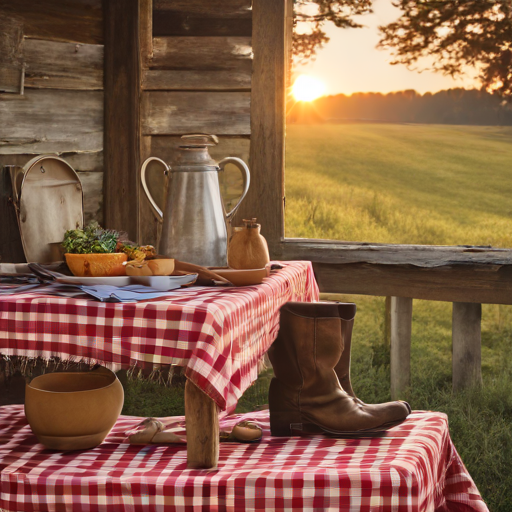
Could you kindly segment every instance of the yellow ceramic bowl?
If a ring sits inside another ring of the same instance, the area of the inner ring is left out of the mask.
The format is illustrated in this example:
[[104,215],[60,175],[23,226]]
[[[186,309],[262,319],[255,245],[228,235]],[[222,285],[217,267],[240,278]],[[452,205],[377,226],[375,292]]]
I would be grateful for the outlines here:
[[25,413],[32,430],[42,444],[51,449],[66,451],[92,448],[103,442],[118,418],[123,406],[124,398],[123,388],[115,374],[106,368],[101,367],[91,372],[60,372],[45,374],[35,378],[26,386],[25,403]]
[[75,254],[65,253],[66,262],[73,275],[79,277],[97,277],[120,276],[125,275],[125,265],[122,264],[128,260],[126,253],[80,254]]

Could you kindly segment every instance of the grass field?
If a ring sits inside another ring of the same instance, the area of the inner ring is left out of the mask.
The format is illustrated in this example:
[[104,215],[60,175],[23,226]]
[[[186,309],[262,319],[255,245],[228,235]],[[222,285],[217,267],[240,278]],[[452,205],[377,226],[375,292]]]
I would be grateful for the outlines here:
[[[512,128],[356,124],[350,125],[289,126],[287,132],[286,205],[286,235],[290,236],[393,243],[473,244],[512,248]],[[482,324],[482,367],[484,387],[454,396],[451,391],[451,303],[415,301],[413,311],[412,354],[412,387],[404,397],[417,410],[435,410],[448,414],[451,436],[458,451],[492,512],[512,512],[512,329],[512,307],[499,305],[483,305]],[[355,391],[365,402],[376,403],[389,400],[389,349],[384,336],[384,297],[336,296],[337,300],[354,301],[358,306],[353,342],[352,379]],[[183,391],[137,381],[129,383],[123,414],[164,416],[183,413]],[[250,411],[267,402],[268,385],[273,372],[269,370],[244,394],[237,411]]]
[[434,125],[364,124],[327,124],[323,125],[291,125],[287,126],[285,183],[286,191],[286,236],[391,243],[458,245],[473,244],[512,248],[512,127],[478,127]]

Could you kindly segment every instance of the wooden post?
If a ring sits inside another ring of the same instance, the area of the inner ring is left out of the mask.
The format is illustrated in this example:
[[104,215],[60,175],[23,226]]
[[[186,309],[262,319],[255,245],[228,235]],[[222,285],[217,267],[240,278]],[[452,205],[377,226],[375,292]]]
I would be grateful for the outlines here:
[[391,358],[390,364],[391,376],[391,395],[392,399],[397,399],[403,396],[406,390],[410,385],[410,360],[411,340],[412,318],[412,298],[400,297],[391,297]]
[[291,0],[254,0],[252,11],[252,44],[254,57],[253,64],[251,103],[251,136],[250,153],[251,187],[237,214],[237,219],[257,217],[262,227],[262,234],[266,237],[272,256],[277,256],[276,250],[284,234],[284,166],[286,75],[288,55],[286,45],[287,11],[292,5]]
[[482,384],[481,369],[481,304],[477,303],[468,303],[454,302],[452,316],[452,379],[453,391],[456,392],[470,386]]
[[216,468],[218,463],[219,451],[219,433],[218,408],[214,401],[205,394],[194,384],[188,379],[185,386],[185,409],[187,440],[187,464],[189,468]]
[[140,18],[140,0],[104,0],[105,33],[104,68],[104,100],[105,104],[104,145],[104,206],[106,227],[127,232],[130,239],[136,241],[138,237],[139,221],[138,222],[139,196],[138,172],[140,165],[140,95],[141,91]]

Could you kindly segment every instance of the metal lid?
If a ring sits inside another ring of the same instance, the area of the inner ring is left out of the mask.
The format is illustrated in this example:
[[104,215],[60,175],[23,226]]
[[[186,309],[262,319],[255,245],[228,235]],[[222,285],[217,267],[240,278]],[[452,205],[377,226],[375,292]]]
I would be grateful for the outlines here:
[[19,212],[19,223],[22,242],[27,262],[48,263],[62,259],[58,247],[58,243],[62,242],[65,232],[70,229],[83,228],[83,194],[81,182],[76,172],[66,161],[59,157],[51,155],[45,155],[33,158],[23,167],[24,173],[23,180],[18,180],[16,193]]

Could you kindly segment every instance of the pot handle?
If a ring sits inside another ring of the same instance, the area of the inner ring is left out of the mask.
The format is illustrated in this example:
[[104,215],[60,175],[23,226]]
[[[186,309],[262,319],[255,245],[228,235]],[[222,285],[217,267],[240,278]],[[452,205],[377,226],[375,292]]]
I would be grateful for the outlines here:
[[160,221],[164,220],[163,219],[163,214],[151,195],[148,188],[146,181],[146,171],[148,164],[152,161],[157,161],[162,164],[165,168],[164,174],[167,175],[170,173],[170,168],[164,161],[159,158],[155,157],[150,157],[143,162],[141,169],[141,180],[143,188],[146,194],[155,214]]
[[226,213],[226,218],[229,220],[234,214],[236,212],[247,193],[250,185],[250,172],[248,167],[242,159],[234,157],[228,157],[221,160],[218,164],[222,171],[227,163],[231,163],[238,167],[242,173],[243,179],[243,191],[241,196],[236,204],[230,212]]

